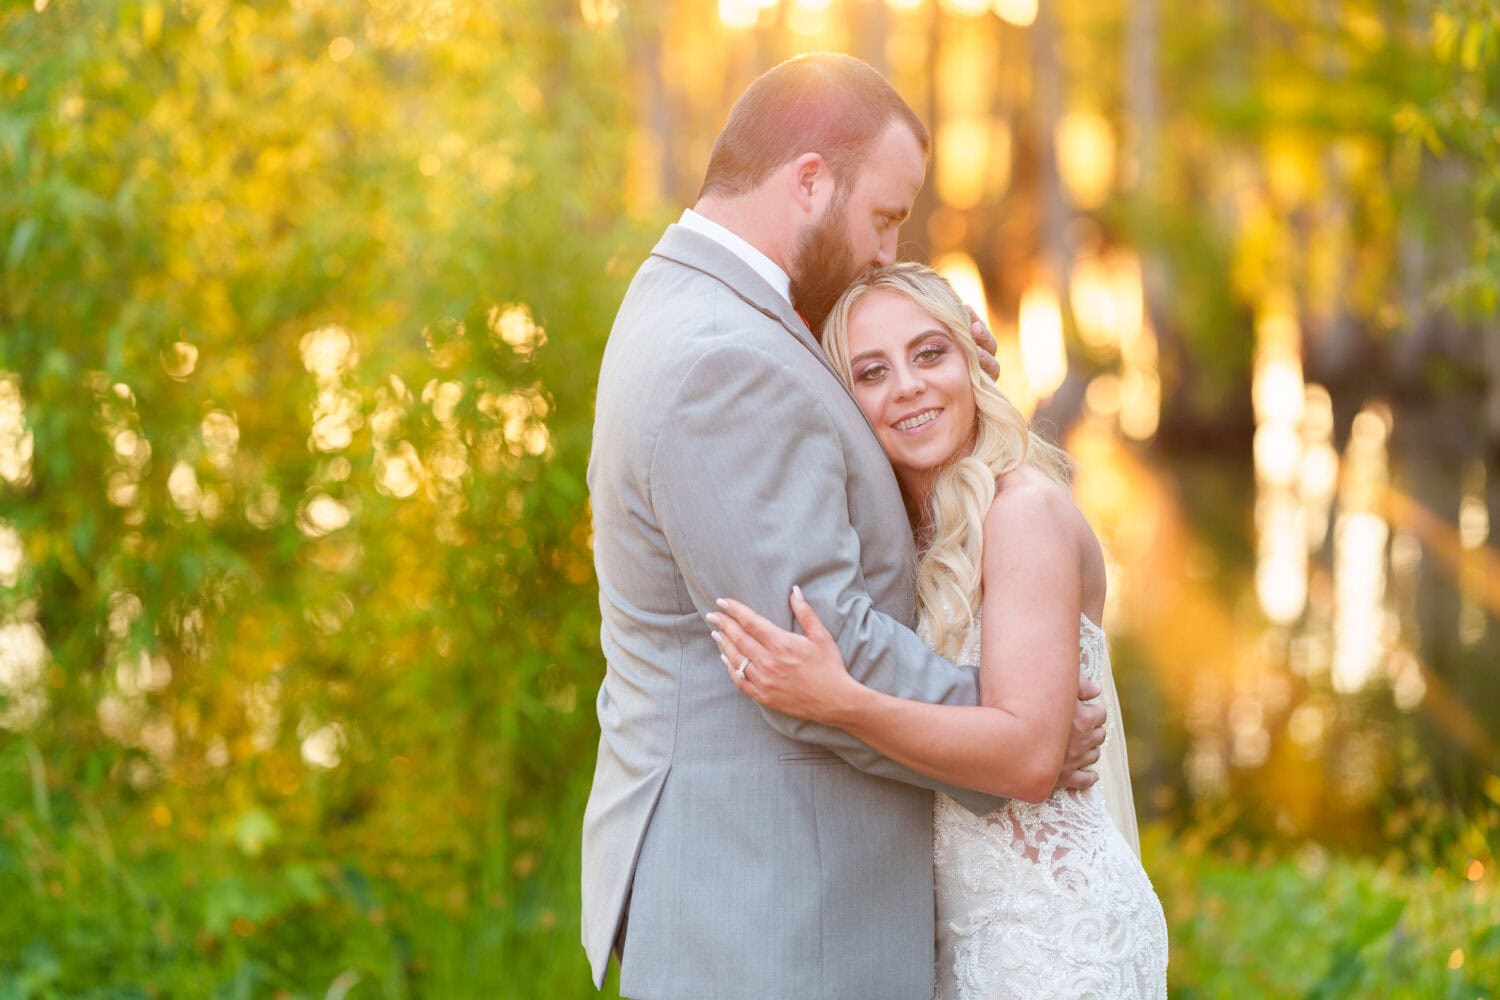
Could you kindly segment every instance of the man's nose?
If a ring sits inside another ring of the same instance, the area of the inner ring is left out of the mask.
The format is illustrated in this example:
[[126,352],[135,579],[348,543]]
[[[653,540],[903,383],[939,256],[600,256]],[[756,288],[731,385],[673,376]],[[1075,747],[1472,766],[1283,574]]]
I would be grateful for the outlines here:
[[898,241],[896,235],[892,234],[882,240],[875,259],[877,266],[887,266],[895,262],[897,258],[897,249]]

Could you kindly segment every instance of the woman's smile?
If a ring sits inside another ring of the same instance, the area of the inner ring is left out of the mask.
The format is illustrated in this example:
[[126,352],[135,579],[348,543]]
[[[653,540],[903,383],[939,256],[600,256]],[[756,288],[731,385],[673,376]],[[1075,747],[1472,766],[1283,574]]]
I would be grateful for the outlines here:
[[914,432],[926,428],[942,414],[943,410],[939,408],[929,408],[914,415],[898,421],[893,425],[898,431],[907,432]]

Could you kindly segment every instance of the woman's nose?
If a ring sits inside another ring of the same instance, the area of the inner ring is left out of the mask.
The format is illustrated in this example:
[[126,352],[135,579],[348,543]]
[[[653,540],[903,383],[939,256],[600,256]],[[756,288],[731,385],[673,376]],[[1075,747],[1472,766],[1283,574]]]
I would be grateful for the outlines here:
[[914,369],[903,368],[894,373],[895,393],[898,398],[907,398],[920,392],[926,386],[920,372]]

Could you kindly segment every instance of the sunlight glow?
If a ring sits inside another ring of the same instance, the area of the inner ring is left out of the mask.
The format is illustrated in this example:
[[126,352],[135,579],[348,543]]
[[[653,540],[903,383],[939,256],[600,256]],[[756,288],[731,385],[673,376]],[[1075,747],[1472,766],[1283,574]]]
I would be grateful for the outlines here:
[[335,452],[348,447],[352,442],[353,432],[362,422],[357,394],[347,390],[323,388],[319,391],[314,405],[312,430],[309,439],[309,444],[314,450],[322,452]]
[[945,12],[961,16],[975,16],[987,12],[990,5],[990,0],[939,0],[940,5]]
[[174,380],[185,381],[195,370],[199,354],[197,347],[189,342],[179,341],[162,350],[161,361],[164,371]]
[[580,0],[580,12],[585,24],[592,28],[608,27],[617,21],[621,12],[621,5],[620,0]]
[[353,337],[345,328],[329,325],[309,332],[301,338],[299,345],[305,367],[316,379],[318,386],[313,408],[312,425],[307,445],[315,451],[327,453],[341,451],[352,443],[354,431],[363,426],[360,395],[342,384],[342,376],[358,363],[358,356]]
[[1028,27],[1035,21],[1038,11],[1038,0],[994,0],[992,7],[994,13],[1004,20],[1019,27]]
[[546,331],[535,323],[527,306],[523,304],[511,304],[503,307],[498,305],[492,307],[488,315],[488,328],[493,336],[504,343],[520,357],[529,359],[537,349],[545,345],[547,341]]
[[[1309,593],[1309,556],[1315,540],[1321,546],[1321,532],[1326,532],[1329,502],[1327,439],[1322,417],[1331,428],[1331,412],[1316,408],[1308,422],[1303,419],[1309,400],[1320,401],[1319,392],[1304,385],[1300,357],[1300,333],[1294,318],[1294,304],[1288,295],[1277,294],[1263,302],[1256,321],[1256,350],[1251,390],[1256,425],[1252,448],[1257,486],[1256,523],[1257,548],[1256,595],[1265,618],[1274,625],[1291,626],[1307,612]],[[1310,504],[1301,487],[1305,478],[1317,489]],[[1337,477],[1337,462],[1334,455],[1332,476]]]
[[170,684],[172,673],[170,663],[161,655],[153,656],[144,650],[132,656],[121,656],[115,667],[116,688],[125,695],[135,695],[164,689]]
[[226,468],[231,464],[239,443],[239,425],[233,414],[220,410],[214,410],[206,414],[200,425],[200,432],[209,461],[217,467]]
[[1305,402],[1305,395],[1301,364],[1296,356],[1278,351],[1264,351],[1256,359],[1252,388],[1252,400],[1257,420],[1262,423],[1293,424],[1300,420]]
[[25,420],[24,405],[19,379],[15,374],[0,372],[0,480],[15,486],[28,486],[32,479],[33,435]]
[[344,327],[330,325],[312,331],[304,335],[298,343],[306,370],[320,379],[336,377],[353,366],[358,360],[352,335]]
[[447,426],[454,423],[457,407],[464,394],[464,387],[460,382],[432,380],[423,388],[422,401],[430,406],[435,420],[441,425]]
[[44,676],[48,653],[41,629],[34,620],[26,619],[0,625],[0,697],[0,727],[16,730],[27,729],[39,719],[46,706]]
[[1122,432],[1131,439],[1145,441],[1154,436],[1160,423],[1161,383],[1158,368],[1158,347],[1154,330],[1146,323],[1142,269],[1138,255],[1122,247],[1105,256],[1089,254],[1078,258],[1069,280],[1069,298],[1074,320],[1083,344],[1096,355],[1120,354],[1121,368],[1118,384],[1111,384],[1113,408]]
[[[36,620],[36,601],[12,601],[13,595],[7,595],[5,603],[8,610],[0,619],[0,727],[12,730],[30,729],[46,710],[46,641]],[[8,591],[20,585],[26,565],[26,548],[17,529],[0,519],[0,585]]]
[[1238,696],[1230,704],[1228,713],[1231,741],[1231,762],[1237,768],[1257,768],[1264,764],[1269,755],[1270,737],[1264,723],[1266,706],[1256,692]]
[[1039,398],[1049,397],[1063,384],[1068,372],[1068,363],[1064,341],[1060,306],[1057,294],[1046,284],[1036,284],[1023,294],[1020,307],[1020,337],[1023,369],[1031,392]]
[[1257,597],[1267,619],[1275,624],[1288,625],[1297,621],[1305,611],[1308,594],[1308,558],[1300,508],[1294,498],[1280,491],[1271,491],[1258,499],[1255,511],[1258,551],[1255,579]]
[[964,303],[974,308],[979,315],[988,319],[990,312],[982,277],[974,259],[966,252],[958,251],[943,255],[933,262],[932,267],[947,280]]
[[393,451],[377,454],[375,461],[376,488],[379,492],[399,498],[411,497],[420,485],[423,473],[422,466],[416,450],[410,442],[402,440]]
[[827,32],[831,23],[827,9],[830,0],[794,0],[785,14],[785,23],[789,30],[796,34],[806,37],[817,37]]
[[759,18],[759,9],[757,5],[746,0],[719,0],[718,11],[721,22],[725,27],[733,29],[747,29],[755,26]]
[[1308,701],[1298,706],[1292,713],[1287,722],[1287,731],[1292,740],[1306,747],[1315,748],[1321,743],[1325,729],[1326,720],[1324,711],[1316,701]]
[[1080,209],[1091,211],[1102,207],[1107,200],[1113,184],[1115,171],[1115,140],[1112,128],[1105,116],[1092,112],[1075,111],[1066,113],[1057,127],[1056,143],[1058,171],[1071,198]]
[[1120,409],[1121,385],[1119,376],[1106,373],[1097,376],[1090,381],[1085,392],[1085,406],[1091,414],[1112,423],[1117,417]]
[[1081,341],[1088,348],[1098,353],[1117,348],[1120,323],[1110,271],[1102,257],[1096,255],[1080,256],[1073,269],[1069,284],[1069,300]]
[[[980,117],[964,117],[944,121],[936,130],[934,164],[936,189],[940,199],[953,209],[966,210],[977,206],[984,198],[989,177],[988,163],[990,152],[991,129],[988,120]],[[1000,159],[1008,163],[1008,149]]]
[[1334,647],[1331,678],[1335,689],[1346,694],[1364,689],[1378,670],[1394,637],[1385,607],[1387,544],[1390,538],[1390,527],[1380,512],[1388,482],[1387,442],[1391,426],[1390,410],[1382,403],[1368,404],[1354,419],[1345,455],[1346,473],[1338,497],[1340,511],[1334,525]]
[[1256,470],[1259,478],[1267,484],[1283,488],[1290,487],[1295,481],[1301,458],[1301,441],[1294,426],[1280,422],[1263,423],[1255,432],[1253,442],[1253,451]]
[[253,683],[246,687],[242,698],[246,720],[250,726],[251,746],[258,751],[268,750],[275,745],[277,731],[280,725],[281,715],[280,703],[281,699],[280,678],[273,675],[265,680]]
[[1117,332],[1121,350],[1128,355],[1136,345],[1143,333],[1149,333],[1154,362],[1155,334],[1147,329],[1145,306],[1143,271],[1139,256],[1132,250],[1122,247],[1113,251],[1106,259],[1114,327]]
[[1462,491],[1457,519],[1459,540],[1462,548],[1469,550],[1477,549],[1484,545],[1489,536],[1490,526],[1485,488],[1486,472],[1483,461],[1476,460],[1465,466],[1461,475]]
[[175,506],[191,519],[196,517],[202,496],[196,473],[192,466],[179,460],[174,466],[168,478],[168,492]]
[[1155,436],[1159,426],[1161,403],[1161,389],[1160,378],[1154,365],[1128,365],[1121,381],[1119,420],[1121,432],[1133,440],[1146,441]]
[[13,588],[18,586],[24,565],[24,549],[21,538],[17,530],[7,522],[0,520],[0,587]]
[[343,727],[337,723],[328,723],[309,732],[303,738],[300,745],[301,756],[306,763],[321,769],[330,770],[338,767],[342,760],[342,750],[346,741]]
[[1404,649],[1398,649],[1391,654],[1388,672],[1390,678],[1393,702],[1398,709],[1404,712],[1410,712],[1417,708],[1424,700],[1427,692],[1427,686],[1422,667],[1415,655]]
[[304,534],[310,537],[321,537],[347,526],[352,518],[352,513],[347,505],[328,495],[320,493],[309,499],[303,506],[298,518],[298,525]]

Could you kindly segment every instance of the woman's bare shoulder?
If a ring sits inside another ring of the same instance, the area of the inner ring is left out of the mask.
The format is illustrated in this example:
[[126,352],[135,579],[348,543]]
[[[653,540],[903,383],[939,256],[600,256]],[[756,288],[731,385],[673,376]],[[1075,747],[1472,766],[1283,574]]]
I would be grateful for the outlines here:
[[1084,612],[1098,622],[1104,600],[1106,577],[1102,546],[1068,487],[1031,466],[1023,466],[998,478],[995,499],[984,521],[986,567],[995,567],[1019,561],[1036,565],[1059,560],[1077,566],[1082,575]]
[[1065,517],[1078,511],[1069,487],[1051,478],[1039,469],[1029,465],[1022,465],[997,477],[995,497],[990,510],[991,514],[1029,516],[1044,516]]

